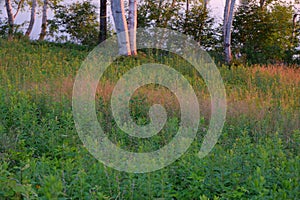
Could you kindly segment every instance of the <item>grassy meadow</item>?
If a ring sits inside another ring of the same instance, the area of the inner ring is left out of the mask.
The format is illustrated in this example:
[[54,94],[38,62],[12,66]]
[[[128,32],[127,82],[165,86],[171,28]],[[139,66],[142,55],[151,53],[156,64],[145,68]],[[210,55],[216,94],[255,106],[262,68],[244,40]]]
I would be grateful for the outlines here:
[[219,67],[226,88],[227,98],[227,116],[222,134],[212,152],[205,158],[199,160],[197,153],[200,149],[202,140],[208,127],[210,115],[210,97],[204,82],[188,63],[173,55],[166,56],[150,51],[141,52],[137,58],[121,58],[113,63],[98,84],[96,104],[99,123],[104,127],[110,140],[127,150],[142,152],[152,151],[160,148],[170,141],[178,129],[179,115],[179,105],[174,95],[165,88],[152,85],[144,86],[136,91],[130,103],[132,117],[140,125],[147,124],[149,120],[147,113],[152,103],[160,103],[167,109],[168,119],[161,133],[148,140],[130,138],[117,127],[110,110],[110,97],[115,84],[119,77],[133,67],[148,62],[162,63],[172,67],[181,72],[189,81],[194,88],[199,100],[201,115],[200,126],[196,138],[186,153],[179,159],[167,167],[151,173],[137,174],[122,172],[107,167],[93,157],[83,145],[76,132],[72,114],[72,88],[76,72],[91,49],[80,46],[22,41],[9,42],[0,38],[0,199],[202,199],[300,199],[300,126],[299,122],[300,106],[300,68],[290,68],[281,65],[265,66],[236,66],[229,69],[223,65]]

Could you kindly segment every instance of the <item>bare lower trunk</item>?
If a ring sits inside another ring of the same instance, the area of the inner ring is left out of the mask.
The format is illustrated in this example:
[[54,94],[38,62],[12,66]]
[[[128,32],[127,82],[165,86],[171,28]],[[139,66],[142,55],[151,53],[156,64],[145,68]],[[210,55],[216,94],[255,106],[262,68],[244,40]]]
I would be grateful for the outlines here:
[[224,19],[223,28],[224,46],[225,60],[226,64],[231,64],[232,59],[231,44],[231,32],[233,17],[234,10],[235,0],[226,0],[226,3],[224,11]]
[[186,12],[190,11],[189,10],[189,0],[186,0]]
[[122,55],[127,55],[127,56],[131,55],[130,45],[129,38],[128,29],[125,14],[124,4],[124,0],[112,0],[111,3],[111,8],[114,21],[116,29],[117,34],[118,34],[119,54]]
[[106,40],[107,36],[107,0],[100,0],[100,28],[99,39],[99,43],[100,43]]
[[292,36],[293,42],[295,40],[296,36],[296,29],[297,23],[296,25],[297,21],[297,18],[298,14],[294,14],[293,17],[293,31]]
[[206,11],[207,7],[209,0],[204,0],[203,2],[203,6],[205,9]]
[[32,31],[34,23],[35,23],[35,19],[36,11],[37,0],[32,0],[31,15],[29,25],[27,30],[25,34],[25,36],[29,37]]
[[12,10],[11,1],[9,0],[5,0],[5,4],[8,18],[8,23],[9,27],[8,34],[8,39],[11,40],[12,40],[13,36],[14,28],[14,16],[12,12]]
[[261,9],[262,8],[265,6],[266,0],[260,0],[259,4]]
[[48,4],[48,0],[44,0],[43,8],[42,13],[42,21],[41,32],[39,38],[39,40],[44,40],[45,36],[46,36],[47,24],[47,14]]
[[137,21],[137,0],[129,0],[129,15],[128,22],[129,36],[131,52],[131,55],[137,55],[136,43],[136,39]]

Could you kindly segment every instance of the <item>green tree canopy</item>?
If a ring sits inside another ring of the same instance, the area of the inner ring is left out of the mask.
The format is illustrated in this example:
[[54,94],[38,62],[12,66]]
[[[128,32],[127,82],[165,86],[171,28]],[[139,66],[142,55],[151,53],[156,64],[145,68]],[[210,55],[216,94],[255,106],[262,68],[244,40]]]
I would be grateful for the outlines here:
[[97,44],[99,32],[99,22],[97,21],[96,8],[90,1],[86,1],[82,3],[77,2],[70,5],[71,6],[57,5],[55,7],[55,12],[54,19],[49,20],[50,27],[50,31],[53,35],[53,33],[65,34],[65,33],[69,35],[71,40],[84,45],[93,45]]
[[241,6],[239,6],[235,15],[233,25],[234,27],[232,36],[233,40],[233,44],[236,52],[242,53],[249,64],[264,63],[287,62],[292,61],[292,53],[295,48],[295,42],[293,39],[293,9],[291,4],[281,1],[275,0],[263,1],[247,0],[242,2]]
[[214,38],[216,32],[213,27],[214,23],[214,19],[210,15],[210,11],[207,6],[207,1],[201,0],[188,1],[189,3],[188,5],[186,1],[178,0],[166,0],[156,1],[148,0],[144,0],[139,4],[138,11],[138,27],[158,27],[167,28],[181,32],[192,37],[196,41],[203,47],[210,50],[213,49],[216,43],[215,36]]

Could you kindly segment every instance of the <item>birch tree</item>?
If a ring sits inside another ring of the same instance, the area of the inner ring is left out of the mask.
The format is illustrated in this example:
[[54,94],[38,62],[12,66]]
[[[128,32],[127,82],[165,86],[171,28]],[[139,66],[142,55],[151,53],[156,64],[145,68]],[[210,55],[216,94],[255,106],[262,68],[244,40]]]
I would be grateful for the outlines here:
[[119,54],[122,55],[127,55],[127,56],[131,55],[130,43],[129,39],[128,28],[125,15],[124,2],[124,0],[112,0],[111,3],[111,8],[114,21],[118,39],[119,50]]
[[23,6],[24,0],[20,0],[18,3],[17,9],[15,14],[13,14],[12,4],[11,0],[5,0],[5,5],[7,13],[9,29],[8,32],[8,39],[11,40],[12,40],[14,31],[14,21],[22,6]]
[[30,19],[29,25],[27,30],[25,34],[26,37],[29,37],[32,31],[34,23],[35,23],[35,18],[36,12],[37,0],[32,0],[31,14]]
[[131,55],[137,55],[136,44],[136,39],[137,21],[137,0],[129,0],[129,14],[128,21],[129,37],[131,53]]
[[124,0],[112,0],[111,3],[111,8],[114,21],[117,34],[118,34],[118,38],[119,52],[120,55],[126,55],[128,56],[137,54],[136,45],[136,40],[137,18],[137,0],[129,0],[129,6],[128,25],[127,23],[125,13],[124,4]]
[[224,14],[223,29],[224,47],[225,58],[225,62],[228,64],[230,64],[232,60],[231,41],[231,33],[233,18],[235,2],[237,0],[226,0],[226,2],[224,10]]
[[48,0],[44,0],[43,4],[42,15],[42,21],[41,30],[39,38],[39,40],[44,40],[45,36],[46,36],[47,26],[47,16],[48,4],[49,4]]
[[13,37],[14,25],[14,17],[12,11],[11,1],[9,0],[5,0],[5,4],[8,18],[8,23],[9,27],[8,34],[8,38],[10,41]]

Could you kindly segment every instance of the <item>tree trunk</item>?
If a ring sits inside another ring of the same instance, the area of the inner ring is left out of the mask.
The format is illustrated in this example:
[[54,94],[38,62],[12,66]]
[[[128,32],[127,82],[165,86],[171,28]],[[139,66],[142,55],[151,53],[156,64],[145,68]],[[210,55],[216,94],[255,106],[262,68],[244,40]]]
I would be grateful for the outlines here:
[[124,4],[124,0],[112,0],[111,3],[111,8],[114,21],[116,29],[117,34],[118,34],[119,54],[122,55],[127,55],[127,56],[131,55],[130,45],[129,38],[128,29],[125,14]]
[[296,37],[296,33],[297,29],[296,31],[297,25],[297,18],[298,14],[294,14],[293,17],[293,30],[292,37],[293,43]]
[[186,0],[186,12],[190,11],[189,10],[189,0]]
[[42,23],[41,30],[39,38],[39,40],[44,40],[45,36],[46,36],[47,26],[47,14],[48,4],[48,0],[44,0],[44,2],[42,12]]
[[136,39],[137,21],[137,0],[129,0],[129,13],[128,22],[129,36],[131,52],[131,55],[137,55],[136,43]]
[[266,0],[260,0],[259,4],[261,9],[263,9],[266,2]]
[[226,64],[230,65],[232,60],[231,43],[231,32],[233,17],[234,10],[235,0],[226,0],[226,4],[224,10],[224,17],[223,28],[224,46],[225,60]]
[[25,34],[25,36],[29,38],[30,35],[32,31],[35,20],[36,10],[37,0],[32,0],[31,15],[31,16],[28,28]]
[[14,16],[12,12],[11,0],[10,2],[10,0],[5,0],[5,4],[8,18],[8,23],[9,27],[8,34],[8,39],[11,40],[13,39],[14,25]]
[[20,0],[18,4],[18,6],[15,14],[14,15],[14,19],[15,19],[21,8],[23,6],[24,0]]
[[99,39],[99,43],[100,43],[106,40],[107,36],[107,0],[100,0],[100,28]]
[[209,0],[203,0],[203,2],[205,10],[207,9],[207,7]]

